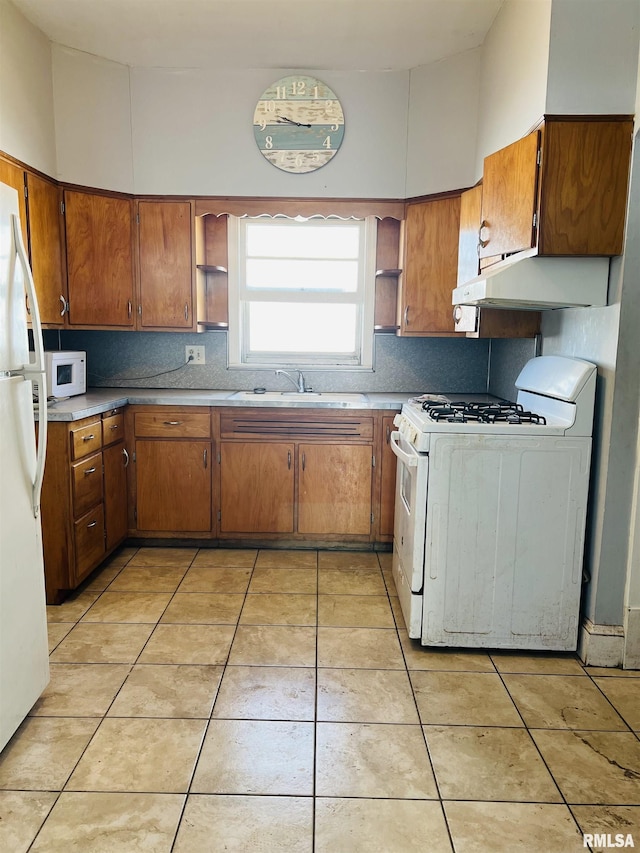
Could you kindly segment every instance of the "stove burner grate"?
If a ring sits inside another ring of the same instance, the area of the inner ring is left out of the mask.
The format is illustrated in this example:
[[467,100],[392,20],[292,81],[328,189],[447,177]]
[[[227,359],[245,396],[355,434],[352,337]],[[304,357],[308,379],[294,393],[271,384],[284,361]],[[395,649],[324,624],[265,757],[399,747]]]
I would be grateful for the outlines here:
[[542,416],[524,410],[521,404],[508,402],[501,403],[454,402],[448,403],[424,401],[421,409],[426,412],[432,420],[456,423],[478,422],[487,424],[502,423],[518,424],[523,423],[546,424],[546,419]]

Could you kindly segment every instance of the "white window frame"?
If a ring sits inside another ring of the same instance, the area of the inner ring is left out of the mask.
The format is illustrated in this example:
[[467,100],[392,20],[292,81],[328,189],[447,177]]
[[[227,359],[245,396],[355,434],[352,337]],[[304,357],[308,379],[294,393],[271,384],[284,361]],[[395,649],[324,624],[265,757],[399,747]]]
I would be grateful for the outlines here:
[[[249,291],[246,285],[246,225],[257,218],[230,216],[228,220],[228,277],[229,299],[228,364],[232,368],[299,367],[328,369],[373,370],[375,278],[377,225],[375,217],[347,221],[357,223],[361,230],[358,279],[356,293],[344,293],[300,290],[296,291]],[[245,330],[248,326],[249,307],[252,297],[256,301],[312,303],[323,301],[339,304],[356,304],[357,310],[356,346],[354,354],[295,352],[248,352]],[[336,218],[270,217],[273,221],[291,225],[292,221],[330,227],[338,221],[344,224],[345,220]]]

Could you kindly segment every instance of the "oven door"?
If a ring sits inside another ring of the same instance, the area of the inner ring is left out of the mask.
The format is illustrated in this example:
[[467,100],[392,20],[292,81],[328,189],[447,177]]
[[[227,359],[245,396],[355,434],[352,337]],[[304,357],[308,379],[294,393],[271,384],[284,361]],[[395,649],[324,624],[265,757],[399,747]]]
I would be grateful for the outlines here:
[[390,435],[390,445],[397,458],[396,490],[394,523],[393,574],[406,626],[410,637],[420,639],[422,628],[422,594],[424,582],[424,567],[428,455],[419,452],[396,431]]

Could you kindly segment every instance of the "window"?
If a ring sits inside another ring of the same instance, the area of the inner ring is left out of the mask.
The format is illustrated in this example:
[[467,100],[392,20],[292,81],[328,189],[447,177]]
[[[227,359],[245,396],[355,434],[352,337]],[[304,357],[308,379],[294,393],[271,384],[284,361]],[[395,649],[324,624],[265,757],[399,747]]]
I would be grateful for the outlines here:
[[294,366],[319,365],[338,367],[372,367],[375,266],[375,219],[357,220],[250,217],[243,218],[229,217],[229,362],[231,366],[260,365]]

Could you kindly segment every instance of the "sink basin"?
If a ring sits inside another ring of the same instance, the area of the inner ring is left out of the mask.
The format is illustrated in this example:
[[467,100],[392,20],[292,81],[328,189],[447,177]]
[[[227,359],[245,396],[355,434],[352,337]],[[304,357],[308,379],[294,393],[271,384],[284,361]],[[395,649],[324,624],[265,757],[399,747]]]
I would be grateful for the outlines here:
[[252,391],[239,391],[230,394],[228,399],[277,402],[311,402],[353,404],[363,404],[367,401],[366,395],[358,393],[323,392],[307,392],[303,394],[295,391],[267,391],[263,393],[256,393]]

